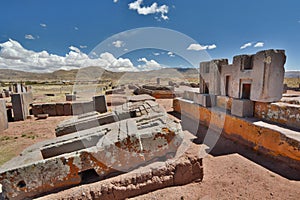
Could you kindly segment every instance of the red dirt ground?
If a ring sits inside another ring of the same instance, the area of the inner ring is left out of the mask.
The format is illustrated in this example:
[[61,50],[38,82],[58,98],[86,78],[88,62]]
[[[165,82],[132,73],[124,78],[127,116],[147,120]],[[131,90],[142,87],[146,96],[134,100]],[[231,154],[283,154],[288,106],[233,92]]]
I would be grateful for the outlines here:
[[[274,159],[256,153],[246,147],[233,142],[224,138],[220,138],[216,146],[203,161],[204,165],[204,178],[202,182],[197,183],[193,183],[183,186],[167,188],[136,197],[131,199],[141,200],[144,199],[176,199],[180,200],[185,199],[204,199],[202,200],[214,199],[300,199],[300,171],[289,167],[285,164]],[[0,141],[0,153],[7,151],[12,148],[14,155],[18,155],[25,148],[37,142],[47,139],[55,137],[54,130],[57,124],[70,117],[50,117],[45,120],[27,120],[23,122],[17,122],[9,123],[9,129],[0,134],[0,138],[4,139]],[[2,137],[8,137],[7,141]],[[200,132],[206,128],[201,128]],[[194,141],[200,143],[202,141]],[[3,159],[3,154],[0,155]]]

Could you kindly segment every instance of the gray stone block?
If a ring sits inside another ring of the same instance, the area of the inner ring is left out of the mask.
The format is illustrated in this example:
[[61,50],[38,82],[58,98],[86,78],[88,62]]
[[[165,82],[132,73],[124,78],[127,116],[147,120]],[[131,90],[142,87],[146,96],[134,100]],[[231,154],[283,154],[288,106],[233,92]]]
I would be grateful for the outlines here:
[[196,92],[194,94],[194,100],[193,98],[194,103],[201,105],[203,104],[203,94]]
[[64,116],[69,116],[73,114],[72,110],[72,106],[71,103],[64,103]]
[[107,107],[105,95],[99,95],[101,96],[97,96],[93,97],[94,106],[95,108],[94,110],[100,113],[104,113],[107,112]]
[[254,112],[254,105],[253,101],[245,99],[233,99],[232,104],[231,110],[231,114],[240,117],[252,117]]
[[43,112],[44,114],[48,114],[50,116],[57,116],[56,109],[56,104],[54,103],[47,103],[42,105]]
[[42,104],[33,104],[32,107],[32,113],[35,117],[36,116],[40,114],[43,114],[43,111]]
[[6,108],[6,104],[5,100],[0,100],[0,132],[1,132],[8,128],[8,121]]
[[193,101],[194,99],[195,92],[189,91],[184,91],[183,98],[189,100]]
[[14,121],[21,121],[26,119],[25,113],[24,110],[25,110],[24,107],[23,97],[22,94],[12,94],[11,98],[13,110],[14,116]]
[[76,95],[66,94],[66,101],[76,101]]
[[65,112],[64,114],[64,103],[56,103],[56,112],[57,116],[64,116]]

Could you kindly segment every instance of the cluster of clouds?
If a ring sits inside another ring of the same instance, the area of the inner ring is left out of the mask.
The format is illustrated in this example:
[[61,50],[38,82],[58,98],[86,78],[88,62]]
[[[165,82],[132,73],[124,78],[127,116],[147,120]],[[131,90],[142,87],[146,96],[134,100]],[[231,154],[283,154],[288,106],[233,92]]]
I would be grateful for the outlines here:
[[[132,10],[136,11],[139,15],[145,15],[156,14],[160,15],[160,18],[156,17],[154,18],[157,19],[159,21],[161,20],[159,19],[168,20],[169,18],[167,15],[169,11],[169,7],[168,6],[164,4],[162,5],[158,5],[157,1],[148,6],[143,6],[143,0],[137,0],[128,4],[129,9]],[[119,1],[117,0],[113,0],[114,3],[116,3]]]
[[159,63],[152,59],[150,60],[145,59],[147,58],[142,58],[138,59],[138,62],[143,62],[143,64],[141,65],[136,66],[138,67],[139,71],[144,71],[157,70],[163,68]]
[[200,51],[205,50],[209,50],[217,48],[217,46],[215,44],[207,45],[194,44],[190,44],[187,49],[187,50]]
[[252,46],[256,48],[260,48],[264,46],[264,43],[262,42],[257,42],[255,43],[250,42],[243,44],[240,48],[240,49],[244,49]]
[[167,20],[169,19],[167,15],[169,10],[169,8],[167,5],[163,5],[159,6],[158,3],[154,2],[151,6],[142,6],[143,2],[143,0],[137,0],[133,2],[128,4],[130,10],[136,10],[138,14],[143,15],[156,14],[160,14],[160,16],[163,20]]
[[[4,43],[0,43],[0,68],[26,71],[37,72],[52,72],[56,70],[63,69],[65,70],[76,69],[83,67],[94,66],[98,66],[111,71],[138,71],[139,69],[133,65],[130,59],[126,58],[115,58],[113,54],[106,52],[101,54],[96,58],[92,59],[85,53],[81,52],[79,48],[72,46],[69,47],[70,52],[63,56],[50,54],[46,51],[37,52],[25,49],[19,42],[9,39],[10,40]],[[140,69],[146,68],[144,69],[150,68],[151,65],[157,67],[153,61],[149,62],[145,62],[145,65],[141,65]]]

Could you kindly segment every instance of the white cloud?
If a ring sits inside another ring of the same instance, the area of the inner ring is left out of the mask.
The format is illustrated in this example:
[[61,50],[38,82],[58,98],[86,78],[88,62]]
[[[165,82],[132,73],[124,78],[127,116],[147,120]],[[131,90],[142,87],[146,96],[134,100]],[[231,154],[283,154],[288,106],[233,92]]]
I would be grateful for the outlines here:
[[207,45],[209,46],[206,48],[210,49],[214,49],[218,47],[214,44],[211,45]]
[[217,46],[215,44],[202,46],[203,45],[197,44],[191,44],[187,49],[187,50],[191,50],[198,51],[205,50],[209,49],[209,50],[217,48]]
[[30,34],[26,34],[25,37],[25,39],[31,40],[35,40],[35,37]]
[[113,0],[114,3],[117,3],[119,1],[117,0]]
[[126,44],[122,41],[119,40],[115,41],[112,43],[116,48],[120,48],[124,46]]
[[143,0],[137,0],[133,2],[128,4],[130,10],[136,10],[138,14],[143,15],[156,14],[160,14],[162,19],[167,20],[169,19],[167,15],[168,13],[169,7],[166,5],[157,6],[159,5],[155,2],[150,6],[142,6],[143,2]]
[[61,69],[77,69],[83,67],[94,66],[98,66],[108,70],[115,71],[139,71],[132,63],[129,59],[125,58],[115,58],[111,53],[107,52],[100,54],[100,56],[92,59],[86,54],[81,52],[79,48],[73,46],[69,46],[70,52],[65,55],[66,56],[61,56],[50,54],[46,51],[37,52],[25,49],[19,42],[9,39],[10,40],[4,43],[0,43],[0,68],[26,71],[37,72],[50,72]]
[[46,24],[42,23],[39,25],[44,28],[48,27],[47,26]]
[[142,71],[158,70],[159,69],[164,68],[161,65],[154,60],[148,60],[145,58],[140,58],[139,57],[138,62],[144,62],[144,64],[142,65],[138,65],[138,69]]
[[74,27],[74,30],[78,31],[80,29],[78,27]]
[[87,46],[85,45],[80,45],[79,47],[82,49],[87,48]]
[[172,52],[168,52],[167,54],[171,57],[175,57],[175,54]]
[[154,56],[159,56],[161,54],[158,52],[153,53]]
[[240,49],[244,49],[248,47],[251,47],[252,45],[252,43],[248,42],[250,43],[246,43],[240,47]]
[[263,47],[264,46],[264,42],[258,42],[253,46],[257,48],[259,47]]

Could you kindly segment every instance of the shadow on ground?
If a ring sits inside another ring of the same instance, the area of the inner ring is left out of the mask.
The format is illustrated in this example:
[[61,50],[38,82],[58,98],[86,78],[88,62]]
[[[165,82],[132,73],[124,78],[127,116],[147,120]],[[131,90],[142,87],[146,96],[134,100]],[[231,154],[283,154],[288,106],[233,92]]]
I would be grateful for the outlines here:
[[[223,136],[227,135],[224,133],[220,134],[213,131],[209,131],[209,134],[215,134],[211,137],[217,139],[213,142],[207,140],[206,136],[208,132],[208,128],[189,118],[181,115],[175,112],[169,112],[169,114],[182,121],[181,122],[183,130],[186,130],[198,137],[192,141],[197,144],[205,144],[211,148],[208,151],[209,154],[216,157],[225,155],[234,154],[238,154],[259,165],[277,174],[290,180],[300,181],[300,172],[299,174],[300,167],[300,163],[293,161],[289,159],[277,157],[273,157],[269,155],[266,155],[252,149],[244,144],[238,143]],[[215,142],[212,146],[211,144]]]

